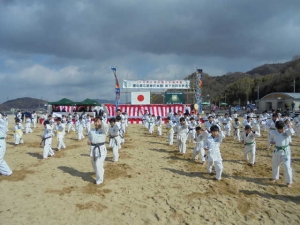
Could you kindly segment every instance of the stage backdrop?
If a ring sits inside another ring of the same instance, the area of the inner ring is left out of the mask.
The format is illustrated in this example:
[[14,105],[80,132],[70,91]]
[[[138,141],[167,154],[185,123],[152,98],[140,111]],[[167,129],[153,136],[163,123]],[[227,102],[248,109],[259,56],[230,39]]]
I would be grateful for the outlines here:
[[[121,104],[120,103],[119,108],[122,112],[127,112],[129,118],[129,122],[132,123],[141,123],[142,121],[142,117],[146,111],[147,109],[148,113],[150,113],[155,115],[156,116],[162,116],[164,122],[166,117],[168,117],[169,112],[172,111],[177,113],[179,111],[185,112],[185,106],[187,105],[181,104],[157,104],[137,105],[125,104]],[[105,104],[108,113],[108,117],[115,117],[116,113],[115,109],[115,105],[111,104]]]

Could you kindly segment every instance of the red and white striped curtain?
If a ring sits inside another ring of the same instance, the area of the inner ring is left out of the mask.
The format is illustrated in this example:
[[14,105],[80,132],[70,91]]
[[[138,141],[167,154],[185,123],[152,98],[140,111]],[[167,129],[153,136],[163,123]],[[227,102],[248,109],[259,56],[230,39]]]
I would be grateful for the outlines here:
[[[170,111],[173,111],[173,113],[180,111],[185,112],[185,105],[181,104],[158,104],[140,105],[123,104],[119,105],[119,107],[122,112],[128,111],[127,112],[128,116],[131,117],[141,117],[143,116],[147,109],[148,113],[152,114],[156,116],[167,117]],[[108,112],[108,116],[110,117],[114,117],[115,115],[115,105],[111,104],[105,104],[105,106]]]

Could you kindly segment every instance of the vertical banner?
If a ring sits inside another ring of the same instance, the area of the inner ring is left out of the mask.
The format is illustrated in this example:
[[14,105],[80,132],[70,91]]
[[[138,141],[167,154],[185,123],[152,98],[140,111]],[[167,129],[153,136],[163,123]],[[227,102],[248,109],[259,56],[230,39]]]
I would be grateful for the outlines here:
[[196,76],[196,97],[195,95],[196,102],[198,105],[198,113],[202,113],[202,89],[201,91],[202,87],[202,69],[197,69]]
[[115,84],[116,100],[116,105],[115,103],[116,107],[115,110],[117,110],[120,102],[120,87],[116,73],[116,68],[112,68],[111,66],[111,70],[113,71],[115,78]]

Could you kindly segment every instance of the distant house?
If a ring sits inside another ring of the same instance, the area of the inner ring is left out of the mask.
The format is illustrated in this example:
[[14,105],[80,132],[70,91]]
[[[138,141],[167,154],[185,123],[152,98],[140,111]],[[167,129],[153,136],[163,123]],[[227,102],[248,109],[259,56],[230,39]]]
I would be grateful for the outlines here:
[[257,101],[257,105],[259,110],[261,111],[274,109],[277,110],[277,109],[281,110],[285,110],[288,108],[291,112],[293,104],[294,106],[294,110],[298,111],[299,110],[300,102],[300,93],[289,93],[279,92],[275,92],[266,95]]

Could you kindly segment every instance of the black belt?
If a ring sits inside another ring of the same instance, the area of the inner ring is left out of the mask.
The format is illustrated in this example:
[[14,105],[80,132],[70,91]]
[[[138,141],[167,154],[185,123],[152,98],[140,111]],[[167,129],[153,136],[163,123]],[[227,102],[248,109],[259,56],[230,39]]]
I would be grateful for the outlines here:
[[0,139],[5,139],[5,137],[0,137]]
[[106,143],[102,142],[104,143],[92,143],[91,146],[95,147],[93,149],[93,153],[94,161],[96,161],[96,149],[98,149],[100,158],[101,156],[100,146],[104,145]]

